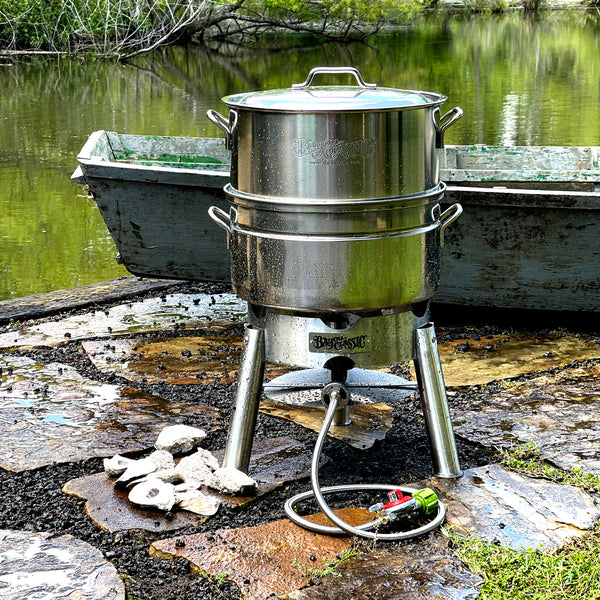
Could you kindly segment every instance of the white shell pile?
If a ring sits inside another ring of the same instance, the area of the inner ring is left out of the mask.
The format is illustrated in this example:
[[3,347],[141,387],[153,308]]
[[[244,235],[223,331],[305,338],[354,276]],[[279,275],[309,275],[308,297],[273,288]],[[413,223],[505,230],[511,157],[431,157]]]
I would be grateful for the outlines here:
[[184,425],[166,426],[159,435],[155,444],[155,451],[146,458],[135,460],[118,455],[104,460],[105,471],[109,476],[118,477],[115,483],[131,488],[128,498],[135,505],[169,511],[175,506],[187,511],[203,515],[213,515],[218,511],[219,502],[216,497],[200,490],[201,487],[209,487],[226,494],[237,494],[256,490],[257,483],[246,474],[233,468],[220,468],[218,460],[207,449],[197,448],[195,452],[182,457],[176,465],[173,454],[186,454],[195,448],[207,436],[203,430]]

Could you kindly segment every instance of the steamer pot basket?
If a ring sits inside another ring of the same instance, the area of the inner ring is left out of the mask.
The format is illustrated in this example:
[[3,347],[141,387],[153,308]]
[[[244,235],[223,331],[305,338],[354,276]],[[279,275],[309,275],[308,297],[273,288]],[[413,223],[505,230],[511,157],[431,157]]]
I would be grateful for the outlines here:
[[209,208],[210,217],[227,231],[231,255],[232,283],[237,295],[249,303],[283,309],[317,312],[347,311],[356,313],[406,307],[429,299],[436,291],[439,278],[439,249],[443,242],[443,230],[462,213],[462,208],[457,203],[441,213],[439,202],[446,186],[442,183],[432,190],[398,199],[359,201],[272,202],[237,191],[229,184],[225,189],[232,203],[229,214],[216,207]]

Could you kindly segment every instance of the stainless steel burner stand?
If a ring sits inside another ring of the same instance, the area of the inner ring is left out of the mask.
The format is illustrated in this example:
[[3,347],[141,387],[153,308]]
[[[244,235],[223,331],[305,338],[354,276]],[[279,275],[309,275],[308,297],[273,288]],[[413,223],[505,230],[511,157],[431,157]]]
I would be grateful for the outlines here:
[[[373,316],[360,316],[350,313],[336,313],[319,315],[310,313],[297,313],[249,305],[248,321],[246,326],[236,391],[223,464],[246,472],[249,464],[260,397],[263,387],[264,370],[266,361],[313,369],[325,367],[332,371],[332,383],[350,395],[344,385],[346,372],[355,367],[368,369],[413,360],[417,376],[417,384],[420,394],[422,409],[430,444],[435,476],[447,478],[459,477],[462,473],[459,462],[433,324],[424,316],[417,316],[411,310]],[[349,409],[347,405],[335,421],[339,424],[349,423]],[[343,365],[340,375],[339,363]]]

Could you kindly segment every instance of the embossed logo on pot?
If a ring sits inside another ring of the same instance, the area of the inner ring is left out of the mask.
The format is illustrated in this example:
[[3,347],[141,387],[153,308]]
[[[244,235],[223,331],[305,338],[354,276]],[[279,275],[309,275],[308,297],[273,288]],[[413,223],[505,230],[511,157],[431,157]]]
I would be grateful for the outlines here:
[[347,335],[321,333],[309,333],[309,351],[318,353],[339,352],[343,353],[354,352],[369,352],[371,349],[371,340],[369,335],[363,334],[347,336]]
[[330,139],[318,141],[302,138],[295,138],[294,143],[293,152],[295,157],[300,158],[308,158],[320,163],[339,162],[351,161],[372,156],[376,153],[378,138],[371,138],[351,141],[336,139]]

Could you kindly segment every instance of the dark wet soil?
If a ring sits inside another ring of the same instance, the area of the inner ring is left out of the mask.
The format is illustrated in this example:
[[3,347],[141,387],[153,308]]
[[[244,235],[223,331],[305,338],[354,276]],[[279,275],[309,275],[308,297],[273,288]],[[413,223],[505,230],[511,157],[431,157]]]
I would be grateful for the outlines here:
[[[122,576],[130,599],[153,600],[188,600],[192,598],[227,600],[242,598],[237,587],[229,582],[219,583],[192,575],[187,562],[177,560],[172,562],[150,557],[148,550],[153,540],[176,535],[255,525],[284,518],[283,504],[292,494],[309,489],[309,480],[299,481],[258,499],[242,510],[234,511],[221,506],[219,513],[200,526],[159,535],[141,531],[111,532],[100,530],[84,513],[84,502],[66,495],[60,490],[68,480],[102,471],[101,459],[90,459],[72,464],[59,464],[17,474],[0,471],[0,528],[73,535],[99,548]],[[334,439],[327,440],[324,452],[332,460],[321,470],[321,484],[326,485],[358,482],[397,483],[403,486],[432,475],[431,461],[418,398],[410,397],[394,405],[394,426],[385,439],[367,450],[358,450]],[[144,391],[180,402],[207,404],[220,408],[226,424],[235,386],[216,382],[212,385],[138,385]],[[18,352],[42,362],[62,361],[70,364],[87,377],[101,381],[120,382],[119,376],[103,374],[94,368],[76,341],[60,348]],[[260,414],[256,437],[290,436],[313,448],[317,434],[290,422]],[[458,438],[458,450],[463,468],[480,466],[494,460],[481,449]],[[469,322],[440,323],[439,318],[436,325],[440,340],[459,339],[475,331]],[[488,389],[474,389],[453,394],[449,398],[451,406],[468,405],[474,395],[493,393],[493,383]],[[202,446],[215,450],[225,445],[226,429],[210,432]],[[483,336],[500,333],[511,326],[487,324],[476,328],[475,333]],[[201,416],[185,418],[186,424],[202,426]],[[196,286],[195,291],[223,291],[219,286]],[[194,335],[187,328],[184,332],[172,331],[171,335]],[[406,374],[405,368],[401,364],[394,369],[400,374]]]

